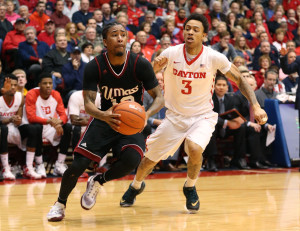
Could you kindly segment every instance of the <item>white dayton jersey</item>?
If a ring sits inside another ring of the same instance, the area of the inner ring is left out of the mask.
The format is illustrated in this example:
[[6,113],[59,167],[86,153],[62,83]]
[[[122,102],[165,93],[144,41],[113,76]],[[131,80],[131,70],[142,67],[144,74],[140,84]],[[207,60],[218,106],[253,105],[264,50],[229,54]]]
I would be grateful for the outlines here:
[[[90,115],[86,113],[84,105],[83,92],[84,91],[81,90],[74,92],[70,97],[68,104],[68,114],[71,115],[76,115],[80,117],[90,117]],[[95,104],[97,108],[100,108],[100,95],[98,92],[96,96]]]
[[[70,97],[68,104],[68,115],[76,115],[80,117],[80,118],[87,117],[88,117],[89,119],[90,115],[86,113],[84,105],[83,91],[81,90],[74,92]],[[96,107],[99,108],[100,108],[100,93],[97,92],[95,103]],[[84,126],[82,126],[81,131],[82,132],[84,131],[86,127]]]
[[[16,115],[22,102],[22,93],[18,92],[16,92],[14,96],[14,98],[11,104],[7,104],[7,103],[2,95],[0,98],[0,120],[11,118],[12,116]],[[8,135],[7,139],[8,143],[15,144],[21,149],[25,151],[25,147],[22,143],[20,134],[18,128],[12,123],[7,124],[8,130]]]
[[207,113],[213,109],[212,95],[214,90],[214,85],[215,75],[218,69],[224,74],[230,70],[231,64],[224,55],[208,47],[203,45],[200,53],[196,57],[189,61],[186,54],[185,44],[181,44],[176,46],[170,47],[163,51],[160,55],[168,58],[168,62],[167,67],[164,73],[164,83],[165,87],[164,90],[165,104],[168,109],[176,113],[189,116]]

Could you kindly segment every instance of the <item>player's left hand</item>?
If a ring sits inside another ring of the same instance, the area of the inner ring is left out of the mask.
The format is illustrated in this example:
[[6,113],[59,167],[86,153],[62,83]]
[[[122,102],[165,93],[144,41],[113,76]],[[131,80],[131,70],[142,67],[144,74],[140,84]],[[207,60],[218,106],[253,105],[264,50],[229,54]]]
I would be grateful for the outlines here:
[[55,126],[55,129],[58,136],[62,136],[64,132],[63,133],[63,129],[61,125],[59,124]]
[[260,125],[262,125],[266,123],[268,119],[268,117],[265,111],[259,106],[253,106],[253,110],[255,119]]
[[19,115],[15,115],[14,117],[13,115],[13,121],[14,125],[19,126],[21,124],[22,120],[22,119]]

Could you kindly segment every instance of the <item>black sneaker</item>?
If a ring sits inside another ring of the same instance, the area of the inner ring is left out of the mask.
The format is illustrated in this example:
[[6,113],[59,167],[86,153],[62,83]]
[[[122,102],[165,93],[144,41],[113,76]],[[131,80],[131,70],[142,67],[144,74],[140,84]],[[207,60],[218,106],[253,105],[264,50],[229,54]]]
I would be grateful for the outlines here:
[[139,188],[138,190],[132,187],[130,183],[130,185],[127,191],[126,191],[121,199],[120,204],[121,207],[129,207],[133,205],[135,201],[136,196],[142,193],[145,187],[145,184],[146,183],[142,182],[140,190]]
[[186,198],[186,207],[188,211],[194,213],[197,212],[199,210],[200,204],[199,198],[197,194],[196,187],[194,186],[192,187],[183,187],[183,192]]

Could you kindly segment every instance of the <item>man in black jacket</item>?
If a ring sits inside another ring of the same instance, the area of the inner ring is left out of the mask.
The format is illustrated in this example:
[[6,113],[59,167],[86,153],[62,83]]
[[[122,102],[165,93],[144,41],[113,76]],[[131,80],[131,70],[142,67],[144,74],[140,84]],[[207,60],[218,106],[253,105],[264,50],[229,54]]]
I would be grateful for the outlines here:
[[[243,120],[239,117],[232,119],[224,119],[219,116],[217,124],[214,133],[213,133],[210,141],[205,150],[204,155],[207,159],[207,169],[210,171],[217,171],[216,165],[214,161],[215,156],[217,153],[217,149],[216,138],[221,138],[222,139],[232,135],[234,136],[234,154],[231,164],[241,169],[249,169],[246,162],[244,158],[245,154],[245,149],[246,145],[245,140],[245,127],[240,125],[243,123]],[[226,77],[222,76],[217,76],[215,82],[215,91],[213,95],[214,108],[213,110],[218,113],[221,114],[234,108],[235,108],[234,102],[234,97],[226,93],[228,92],[228,85]]]
[[[57,80],[62,78],[61,72],[63,65],[67,63],[70,57],[70,53],[66,51],[67,45],[67,41],[66,36],[62,35],[58,35],[55,39],[56,50],[55,48],[51,50],[44,56],[42,61],[43,65],[43,71],[46,72],[51,73],[56,79]],[[59,82],[60,81],[56,82],[59,83]]]

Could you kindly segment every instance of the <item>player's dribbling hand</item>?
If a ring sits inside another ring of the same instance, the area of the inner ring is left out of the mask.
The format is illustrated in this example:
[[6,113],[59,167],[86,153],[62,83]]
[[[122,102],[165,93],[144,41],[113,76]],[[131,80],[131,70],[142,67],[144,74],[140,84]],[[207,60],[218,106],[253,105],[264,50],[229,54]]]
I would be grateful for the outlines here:
[[115,107],[118,104],[114,105],[106,111],[104,113],[102,119],[104,121],[114,130],[118,132],[119,128],[119,124],[122,122],[118,119],[122,116],[119,114],[114,114],[113,111]]
[[266,123],[268,119],[268,117],[265,111],[259,106],[255,107],[253,105],[253,109],[255,120],[261,125],[262,125]]
[[168,62],[168,58],[161,56],[159,56],[155,58],[153,64],[153,68],[155,73],[159,72],[161,70],[166,66]]

